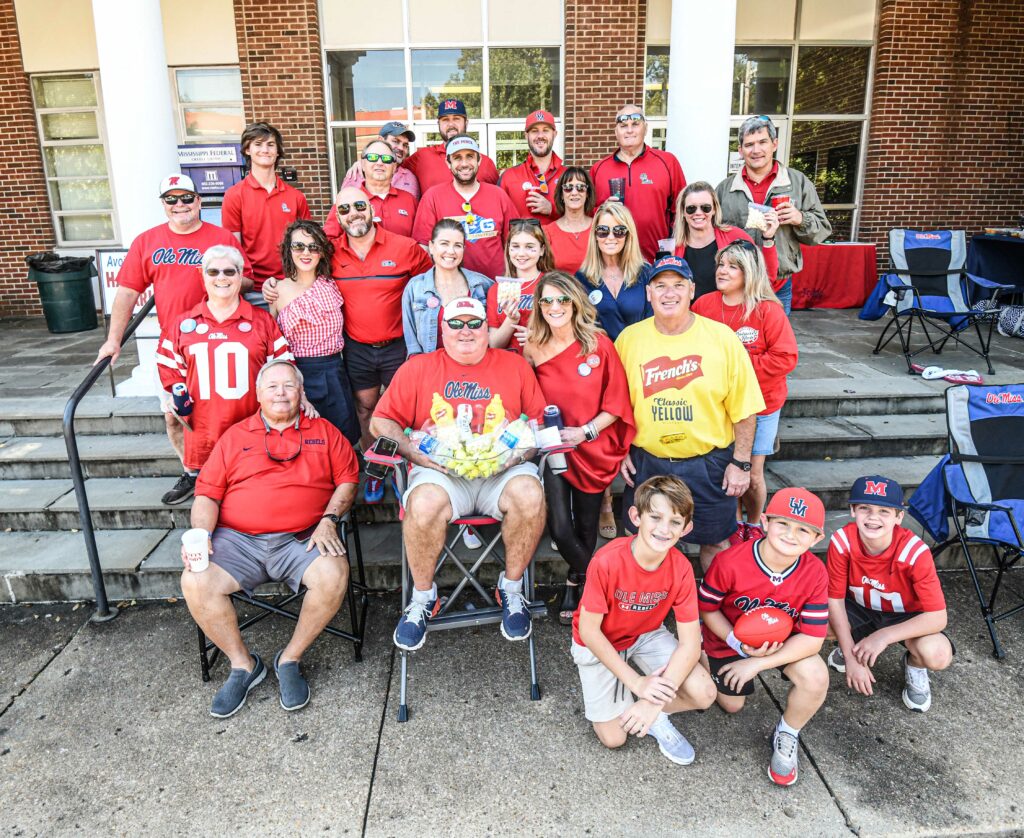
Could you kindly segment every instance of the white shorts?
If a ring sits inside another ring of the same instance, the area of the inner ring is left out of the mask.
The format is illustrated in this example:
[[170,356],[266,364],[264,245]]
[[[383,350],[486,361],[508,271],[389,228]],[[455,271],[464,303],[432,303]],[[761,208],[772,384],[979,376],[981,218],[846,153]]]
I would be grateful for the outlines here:
[[515,477],[524,475],[534,477],[540,484],[540,476],[536,465],[530,461],[512,467],[492,477],[468,480],[453,474],[446,474],[431,468],[415,466],[410,470],[408,487],[403,498],[403,505],[407,506],[411,492],[419,485],[437,485],[445,490],[451,503],[454,519],[480,515],[502,520],[502,514],[499,508],[500,497],[507,483]]
[[[634,701],[632,694],[618,679],[588,648],[573,641],[571,653],[580,675],[585,707],[585,717],[592,722],[606,722],[618,718]],[[678,638],[663,626],[655,630],[641,635],[631,646],[619,653],[623,660],[634,664],[645,675],[667,664],[678,645]]]
[[162,382],[161,382],[157,365],[152,365],[153,377],[155,382],[156,394],[160,401],[160,405],[161,409],[164,414],[173,414],[173,397],[168,391],[164,389]]

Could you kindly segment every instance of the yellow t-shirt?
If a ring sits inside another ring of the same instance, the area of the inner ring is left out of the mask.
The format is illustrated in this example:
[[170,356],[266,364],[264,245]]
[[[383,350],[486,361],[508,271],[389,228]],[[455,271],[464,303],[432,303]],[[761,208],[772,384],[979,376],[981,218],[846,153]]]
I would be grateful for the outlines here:
[[724,448],[734,441],[734,424],[764,409],[765,405],[748,354],[735,333],[723,324],[695,315],[695,323],[682,335],[668,336],[657,332],[653,317],[629,326],[620,333],[615,345],[626,371],[637,429],[634,445],[660,458],[686,458],[703,455],[714,448]]

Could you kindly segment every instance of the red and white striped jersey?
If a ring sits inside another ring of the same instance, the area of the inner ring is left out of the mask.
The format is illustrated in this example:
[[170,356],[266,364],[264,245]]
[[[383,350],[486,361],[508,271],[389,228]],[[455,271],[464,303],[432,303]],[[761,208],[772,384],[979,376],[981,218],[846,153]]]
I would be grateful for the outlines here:
[[241,299],[237,310],[226,320],[218,323],[204,301],[164,328],[159,341],[156,358],[162,385],[169,393],[174,384],[184,382],[194,403],[192,414],[187,419],[192,430],[185,433],[185,467],[195,470],[202,467],[218,439],[232,425],[254,414],[258,407],[254,380],[265,362],[279,358],[293,360],[289,347],[273,318],[266,312]]
[[914,613],[945,610],[945,601],[930,549],[922,540],[907,528],[895,526],[891,546],[880,555],[870,555],[865,551],[855,523],[851,522],[835,532],[831,537],[827,557],[829,580],[829,599],[853,598],[860,606],[879,612]]

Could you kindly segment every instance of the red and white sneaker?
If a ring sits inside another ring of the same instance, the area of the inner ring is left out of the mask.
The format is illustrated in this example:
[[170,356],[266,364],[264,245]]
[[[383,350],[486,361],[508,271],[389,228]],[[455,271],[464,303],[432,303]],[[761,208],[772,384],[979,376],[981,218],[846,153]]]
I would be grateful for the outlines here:
[[773,736],[773,752],[768,771],[770,779],[778,785],[787,786],[794,784],[797,780],[798,774],[798,761],[799,739],[791,734],[775,729]]

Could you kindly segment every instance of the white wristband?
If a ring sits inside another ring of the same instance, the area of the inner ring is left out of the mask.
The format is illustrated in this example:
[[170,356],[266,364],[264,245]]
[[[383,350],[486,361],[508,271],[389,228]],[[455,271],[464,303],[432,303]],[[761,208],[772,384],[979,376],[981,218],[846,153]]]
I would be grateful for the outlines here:
[[743,651],[741,642],[736,637],[734,633],[731,630],[725,642],[738,654],[744,658],[750,657]]

